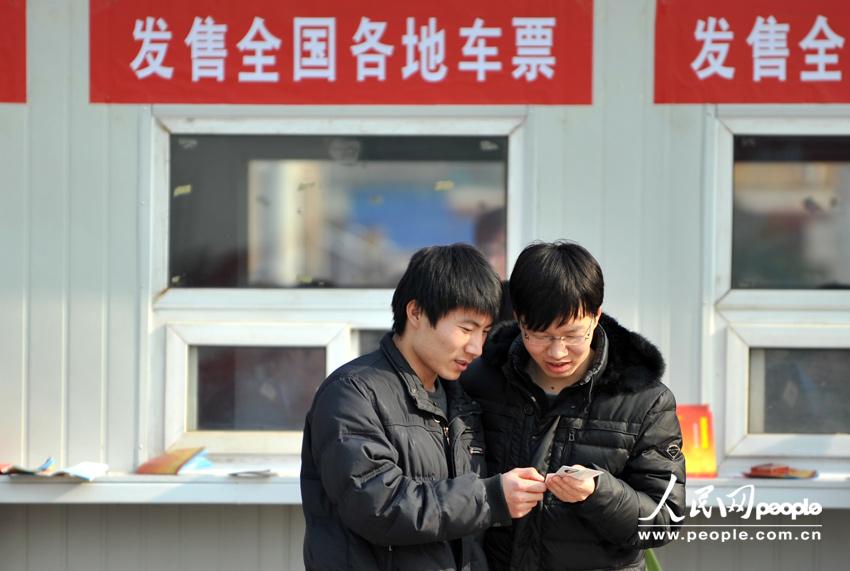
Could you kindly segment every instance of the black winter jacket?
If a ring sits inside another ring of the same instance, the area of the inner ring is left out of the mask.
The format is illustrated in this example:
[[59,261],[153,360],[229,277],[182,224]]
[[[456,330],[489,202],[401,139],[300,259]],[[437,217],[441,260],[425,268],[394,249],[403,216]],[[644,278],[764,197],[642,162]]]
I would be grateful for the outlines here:
[[[660,380],[665,365],[659,351],[643,337],[620,326],[613,318],[603,314],[593,340],[595,356],[584,382],[564,389],[550,407],[543,392],[525,373],[530,356],[525,349],[516,322],[505,322],[493,329],[481,359],[475,362],[461,379],[466,391],[483,406],[488,468],[493,474],[521,466],[535,465],[542,472],[553,472],[563,465],[580,464],[605,471],[597,480],[595,492],[582,502],[566,503],[547,492],[541,505],[511,527],[491,529],[487,534],[486,549],[491,569],[560,570],[643,569],[643,548],[662,545],[668,541],[639,538],[638,524],[652,524],[664,527],[640,528],[658,531],[675,527],[669,509],[680,517],[685,511],[685,465],[681,450],[681,434],[672,393]],[[639,521],[655,512],[673,476],[677,478],[665,505],[652,520]],[[538,446],[552,427],[549,436],[550,445]]]
[[488,568],[482,545],[483,532],[493,523],[511,523],[498,475],[485,479],[484,442],[480,408],[467,396],[458,382],[442,382],[448,396],[449,418],[431,401],[419,380],[388,334],[383,338],[380,349],[348,363],[330,375],[317,392],[306,420],[302,452],[301,488],[306,524],[304,555],[306,570],[443,570]]

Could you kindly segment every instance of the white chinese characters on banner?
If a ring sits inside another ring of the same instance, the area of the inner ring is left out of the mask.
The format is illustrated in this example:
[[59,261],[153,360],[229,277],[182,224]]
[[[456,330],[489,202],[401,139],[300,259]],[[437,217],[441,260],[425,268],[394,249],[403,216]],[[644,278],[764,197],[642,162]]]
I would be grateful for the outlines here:
[[336,18],[305,18],[295,17],[294,22],[294,65],[293,80],[298,81],[309,78],[324,79],[335,82],[336,76],[336,47],[335,43],[336,31]]
[[253,71],[240,71],[238,77],[240,82],[278,82],[280,73],[276,71],[270,71],[266,68],[274,69],[276,65],[276,56],[263,53],[270,51],[278,51],[281,46],[281,40],[270,33],[266,27],[264,19],[260,17],[255,17],[249,30],[237,45],[238,51],[248,52],[243,58],[243,64],[247,67],[253,67]]
[[143,42],[135,58],[130,65],[139,79],[144,79],[152,75],[156,75],[169,80],[173,74],[173,67],[164,66],[164,61],[172,34],[168,29],[167,23],[161,18],[147,17],[144,21],[136,19],[133,34],[134,40]]
[[699,20],[694,31],[695,40],[702,42],[702,48],[698,55],[691,63],[691,67],[699,79],[703,80],[713,75],[717,75],[725,79],[733,79],[735,71],[733,67],[724,66],[729,51],[730,43],[734,37],[726,18],[709,17],[707,21]]
[[807,53],[805,57],[805,64],[817,66],[815,70],[802,70],[801,75],[801,81],[840,81],[843,73],[839,70],[827,70],[827,65],[834,65],[838,63],[838,53],[827,53],[827,51],[843,48],[844,38],[835,33],[830,27],[826,17],[818,15],[813,26],[807,35],[799,44],[804,51],[816,51],[816,53]]
[[[790,24],[778,21],[774,15],[758,16],[745,42],[751,47],[753,67],[752,80],[757,82],[770,78],[783,82],[787,80],[787,62],[791,54],[788,44],[788,37],[791,30]],[[805,54],[804,60],[807,67],[799,73],[802,82],[837,81],[842,80],[842,71],[836,68],[839,62],[838,50],[844,47],[844,38],[833,30],[829,25],[827,17],[818,14],[809,32],[798,45]],[[716,75],[725,79],[734,78],[735,69],[725,64],[734,34],[725,18],[710,17],[706,20],[698,20],[694,33],[694,39],[702,44],[699,54],[691,63],[691,68],[700,80]]]
[[[292,22],[293,80],[314,79],[337,80],[336,17],[293,17]],[[556,58],[553,54],[556,17],[516,17],[511,19],[515,37],[515,54],[511,59],[511,76],[514,80],[535,81],[541,76],[547,79],[554,78]],[[400,77],[405,80],[417,75],[425,82],[442,82],[450,72],[446,63],[446,29],[440,27],[436,17],[430,17],[418,27],[415,17],[406,17],[406,31],[400,40],[406,51]],[[192,83],[207,79],[224,82],[226,77],[228,24],[216,22],[212,16],[196,16],[183,42],[189,47]],[[280,81],[279,55],[285,40],[272,33],[264,17],[254,16],[249,28],[235,45],[241,56],[242,66],[238,73],[238,81],[244,83],[276,83]],[[476,82],[485,82],[491,73],[507,73],[499,48],[493,40],[502,37],[503,29],[498,26],[486,26],[483,18],[475,18],[471,25],[457,29],[457,35],[463,41],[457,70],[476,74]],[[173,34],[164,18],[151,16],[135,20],[132,40],[142,43],[129,66],[139,80],[154,76],[169,80],[174,77],[174,67],[165,64]],[[387,81],[387,59],[393,55],[396,46],[382,42],[390,23],[361,17],[349,49],[356,62],[356,79],[361,82],[371,79]],[[806,46],[818,53],[812,55],[812,62],[820,70],[832,62],[833,54],[826,53],[835,41],[829,26],[818,28]],[[825,34],[823,41],[817,34]]]
[[381,81],[386,81],[386,59],[395,51],[393,46],[381,43],[381,39],[387,27],[387,23],[371,21],[366,17],[362,17],[358,28],[353,37],[355,44],[351,46],[351,53],[357,58],[357,81],[365,81],[368,77],[376,78]]
[[447,75],[447,68],[444,63],[445,57],[445,30],[437,30],[437,18],[429,17],[427,26],[422,26],[417,35],[415,18],[408,17],[406,21],[406,33],[401,40],[406,48],[406,63],[402,71],[402,78],[406,79],[418,72],[425,81],[432,82],[439,82]]
[[467,39],[462,49],[462,57],[473,58],[475,60],[461,60],[458,65],[459,70],[476,72],[476,81],[481,82],[486,81],[486,72],[491,71],[498,71],[502,69],[501,62],[488,59],[498,56],[498,47],[487,45],[487,39],[501,37],[503,31],[499,28],[484,27],[484,20],[477,17],[471,27],[461,27],[460,36]]
[[191,29],[184,42],[191,48],[192,70],[192,81],[196,82],[203,78],[213,78],[220,82],[225,80],[225,60],[227,53],[225,46],[225,37],[227,30],[227,24],[216,24],[213,18],[208,16],[204,20],[196,16]]
[[789,52],[787,41],[790,25],[786,23],[779,23],[773,15],[766,18],[758,16],[755,24],[746,42],[752,47],[753,61],[753,80],[758,82],[765,78],[775,78],[781,81],[786,81],[786,69]]
[[548,80],[553,78],[556,58],[552,54],[555,18],[512,18],[512,24],[515,28],[516,56],[512,58],[512,63],[515,67],[511,75],[516,79],[523,77],[529,82],[537,80],[538,74],[545,76]]

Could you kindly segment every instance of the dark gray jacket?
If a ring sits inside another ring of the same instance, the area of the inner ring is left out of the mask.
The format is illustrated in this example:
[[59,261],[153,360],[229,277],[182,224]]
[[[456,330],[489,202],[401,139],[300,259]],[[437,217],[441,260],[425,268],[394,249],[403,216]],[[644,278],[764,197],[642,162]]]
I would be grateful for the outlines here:
[[304,429],[301,476],[302,503],[306,520],[304,555],[306,570],[443,570],[488,568],[481,544],[483,531],[493,524],[511,522],[498,475],[485,479],[484,438],[478,405],[469,399],[458,382],[444,382],[449,408],[448,418],[434,405],[388,333],[379,350],[352,361],[331,374],[317,392]]
[[[639,524],[659,526],[643,530],[663,531],[677,527],[668,510],[681,517],[685,510],[685,465],[681,450],[681,434],[672,393],[660,380],[665,365],[659,351],[643,337],[624,328],[604,313],[593,339],[595,355],[584,381],[562,391],[550,407],[542,390],[525,373],[530,357],[525,349],[516,322],[502,323],[492,331],[481,359],[475,362],[461,380],[468,393],[480,403],[484,411],[488,466],[494,473],[532,464],[542,472],[555,471],[562,465],[580,464],[603,470],[594,493],[583,502],[564,503],[548,492],[543,503],[512,527],[494,528],[487,533],[486,546],[491,569],[546,570],[643,569],[642,549],[668,543],[663,539],[642,539]],[[673,475],[677,480],[665,505],[651,520],[638,520],[654,513]]]

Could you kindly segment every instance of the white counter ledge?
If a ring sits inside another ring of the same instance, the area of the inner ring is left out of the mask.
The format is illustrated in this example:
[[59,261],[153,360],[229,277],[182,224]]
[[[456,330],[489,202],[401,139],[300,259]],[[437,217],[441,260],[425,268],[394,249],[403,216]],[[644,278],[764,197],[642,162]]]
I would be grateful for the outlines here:
[[[241,478],[222,476],[155,476],[131,475],[107,475],[90,482],[54,479],[31,479],[0,477],[0,504],[190,504],[299,505],[301,501],[299,479],[292,475],[263,478]],[[743,485],[754,484],[756,502],[797,502],[807,498],[809,502],[817,502],[827,509],[850,509],[850,480],[834,478],[820,478],[809,480],[788,480],[754,479],[721,477],[712,479],[690,479],[687,484],[688,505],[692,503],[695,491],[705,486],[714,486],[711,497],[722,497]]]
[[0,504],[229,504],[268,505],[299,505],[301,501],[299,481],[298,477],[239,478],[223,476],[160,476],[138,475],[107,475],[90,482],[82,482],[74,480],[45,479],[0,478]]

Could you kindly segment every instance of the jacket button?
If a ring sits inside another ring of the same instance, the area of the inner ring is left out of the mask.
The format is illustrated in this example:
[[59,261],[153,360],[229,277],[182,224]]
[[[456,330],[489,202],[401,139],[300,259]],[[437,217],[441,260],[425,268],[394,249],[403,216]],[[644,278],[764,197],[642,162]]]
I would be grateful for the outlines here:
[[532,406],[528,404],[527,404],[523,406],[523,411],[526,415],[530,415],[533,414],[534,410]]

